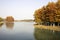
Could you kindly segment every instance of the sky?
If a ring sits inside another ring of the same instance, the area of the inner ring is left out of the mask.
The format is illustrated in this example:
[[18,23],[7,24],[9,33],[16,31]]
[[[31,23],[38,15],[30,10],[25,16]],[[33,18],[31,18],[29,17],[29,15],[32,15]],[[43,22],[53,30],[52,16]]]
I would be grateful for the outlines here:
[[0,17],[6,18],[7,16],[11,16],[15,17],[13,18],[17,20],[26,19],[34,19],[34,16],[33,15],[35,10],[39,8],[43,7],[43,6],[48,4],[48,2],[53,2],[51,1],[56,2],[58,0],[0,0]]

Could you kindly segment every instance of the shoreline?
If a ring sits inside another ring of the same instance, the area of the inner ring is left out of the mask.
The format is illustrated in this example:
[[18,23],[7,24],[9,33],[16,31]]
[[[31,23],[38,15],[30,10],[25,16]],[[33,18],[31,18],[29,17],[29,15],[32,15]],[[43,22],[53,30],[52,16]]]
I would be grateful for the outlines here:
[[39,25],[34,25],[34,27],[42,29],[54,30],[55,31],[60,31],[60,26],[51,26]]
[[34,22],[34,20],[14,20],[14,22]]

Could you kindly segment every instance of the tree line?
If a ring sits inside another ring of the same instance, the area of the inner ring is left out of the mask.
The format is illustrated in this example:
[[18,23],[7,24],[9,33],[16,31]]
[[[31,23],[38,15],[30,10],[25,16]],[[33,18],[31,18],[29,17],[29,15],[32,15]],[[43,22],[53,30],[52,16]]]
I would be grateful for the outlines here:
[[37,24],[44,23],[42,24],[47,23],[51,23],[60,24],[60,0],[58,0],[58,1],[54,3],[55,2],[50,2],[45,6],[43,6],[43,7],[36,10],[35,9],[34,15],[35,20],[34,18],[34,20]]

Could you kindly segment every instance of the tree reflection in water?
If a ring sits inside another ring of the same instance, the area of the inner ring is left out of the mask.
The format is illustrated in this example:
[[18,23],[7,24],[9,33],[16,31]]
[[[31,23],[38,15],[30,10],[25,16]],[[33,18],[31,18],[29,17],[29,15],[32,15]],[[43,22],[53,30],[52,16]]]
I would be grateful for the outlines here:
[[34,36],[36,40],[60,40],[60,31],[55,31],[44,29],[35,28],[34,31]]
[[6,27],[9,29],[13,29],[14,25],[14,22],[6,22]]

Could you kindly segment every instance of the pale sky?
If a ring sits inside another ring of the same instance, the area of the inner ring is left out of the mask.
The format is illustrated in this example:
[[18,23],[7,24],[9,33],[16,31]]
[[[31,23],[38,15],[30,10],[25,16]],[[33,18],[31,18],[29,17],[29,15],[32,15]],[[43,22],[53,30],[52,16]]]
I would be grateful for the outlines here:
[[13,16],[15,20],[16,19],[20,20],[23,19],[34,19],[33,16],[35,10],[42,7],[42,6],[47,5],[47,3],[52,1],[55,2],[57,1],[55,0],[0,0],[0,17],[3,17],[4,18],[8,16]]

